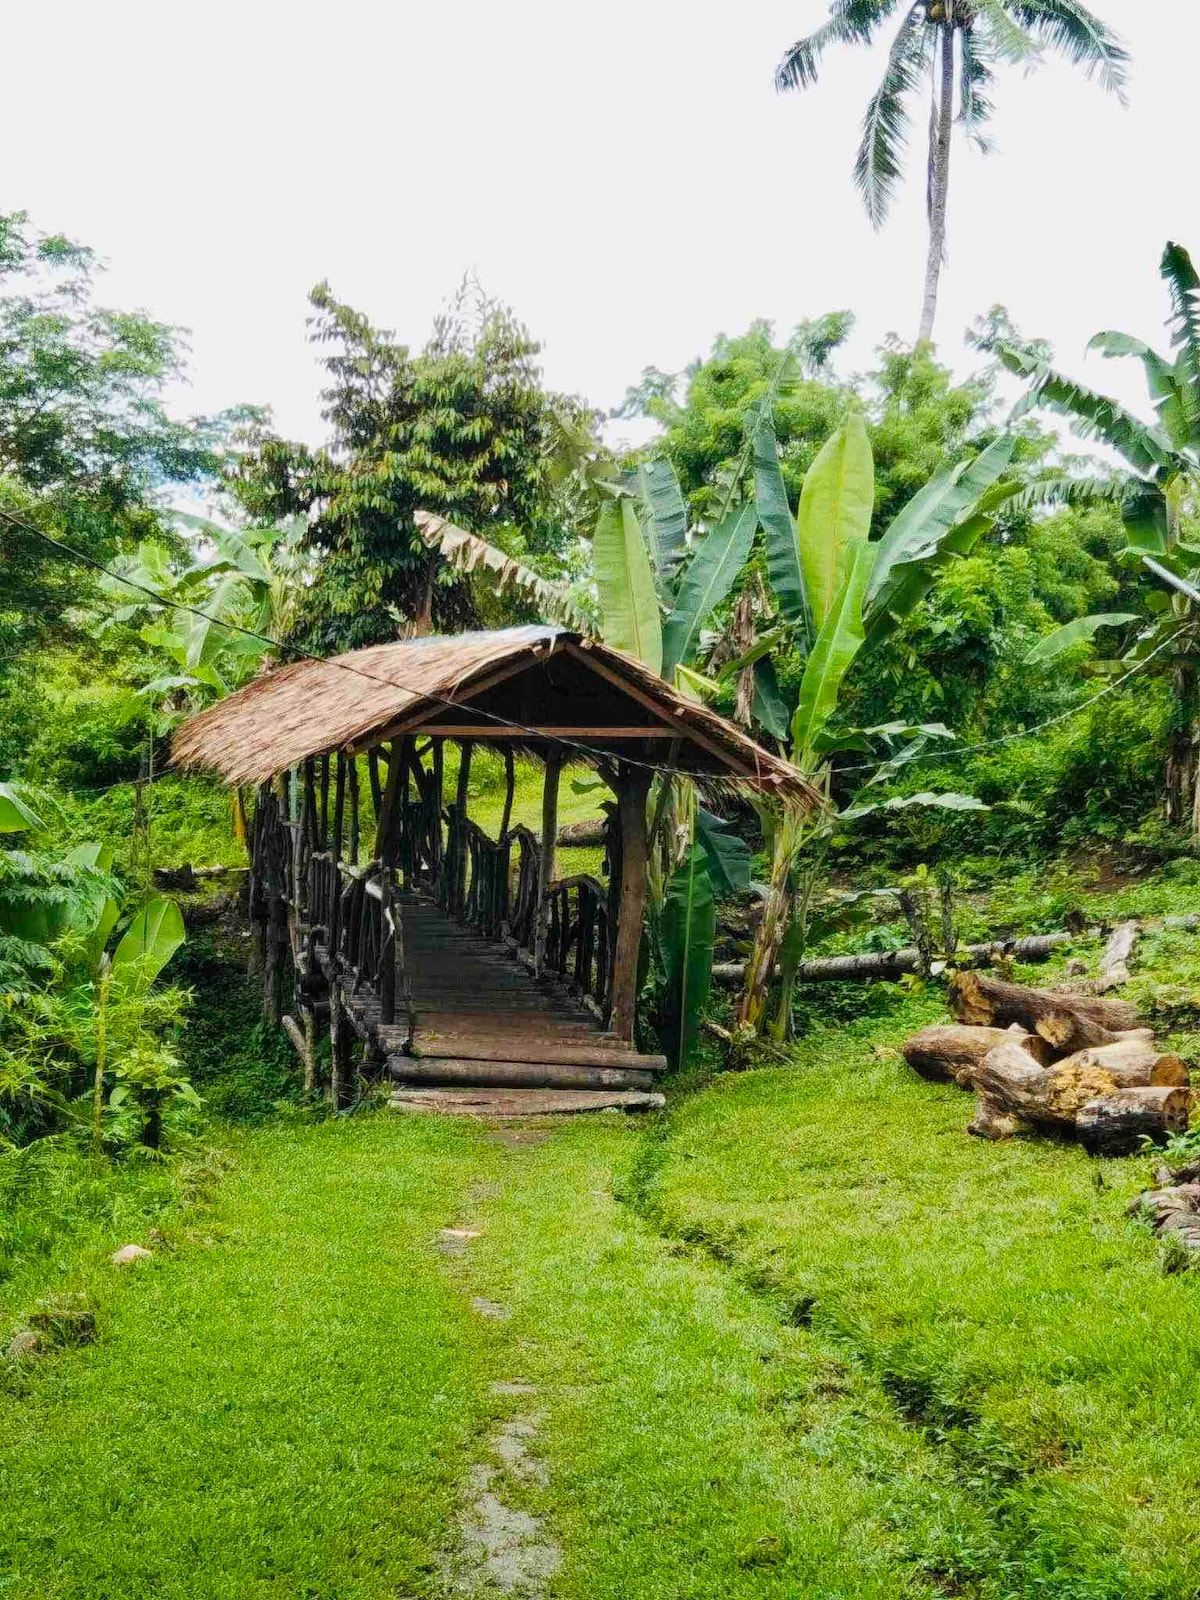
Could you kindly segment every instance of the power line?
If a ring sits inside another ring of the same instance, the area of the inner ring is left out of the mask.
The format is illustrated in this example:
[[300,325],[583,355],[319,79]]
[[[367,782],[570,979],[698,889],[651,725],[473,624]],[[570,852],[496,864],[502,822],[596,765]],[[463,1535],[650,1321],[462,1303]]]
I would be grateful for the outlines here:
[[[0,518],[30,533],[74,561],[146,595],[158,605],[190,614],[211,624],[252,639],[302,660],[348,672],[368,681],[404,692],[450,709],[462,710],[464,704],[424,688],[417,689],[391,677],[381,677],[336,657],[320,657],[237,623],[228,622],[187,603],[170,599],[146,585],[115,571],[99,560],[57,539],[1,509]],[[530,727],[479,707],[472,707],[472,712],[519,735],[577,750],[593,757],[611,757],[611,752],[598,746]],[[617,758],[621,763],[660,775],[687,778],[703,783],[719,779],[721,774],[691,772],[675,767],[663,766],[623,755]]]
[[[1194,625],[1186,623],[1158,645],[1130,669],[1099,692],[1079,705],[1064,711],[1031,728],[1020,730],[972,745],[955,747],[950,750],[935,749],[916,755],[902,765],[907,766],[926,760],[948,760],[1001,747],[1021,739],[1029,738],[1080,715],[1113,693],[1146,667],[1158,655]],[[890,764],[889,760],[838,769],[839,776],[844,773],[877,771]]]
[[[448,709],[462,709],[462,703],[425,689],[416,689],[392,677],[381,677],[336,657],[320,657],[237,623],[222,620],[193,605],[168,598],[148,586],[115,571],[102,562],[0,509],[0,518],[28,532],[71,559],[145,595],[159,605],[188,614],[302,660],[352,673],[360,678],[434,702]],[[913,756],[904,766],[930,760],[952,760],[998,748],[1038,734],[1084,713],[1128,682],[1193,625],[1185,623],[1132,668],[1089,699],[1032,727],[967,746],[957,746],[952,750],[932,750]],[[591,756],[610,756],[610,752],[586,743],[533,728],[476,706],[473,712],[517,734],[574,749]],[[621,755],[620,762],[663,776],[687,778],[704,783],[720,775],[690,772]],[[891,764],[894,758],[837,769],[837,775],[878,771]]]

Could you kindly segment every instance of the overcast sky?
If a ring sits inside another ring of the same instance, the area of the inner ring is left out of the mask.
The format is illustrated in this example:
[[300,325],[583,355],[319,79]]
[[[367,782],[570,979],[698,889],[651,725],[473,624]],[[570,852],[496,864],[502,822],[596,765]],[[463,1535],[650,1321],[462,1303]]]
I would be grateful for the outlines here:
[[[826,1],[609,0],[597,7],[528,0],[310,4],[302,0],[213,0],[188,8],[155,0],[62,0],[10,9],[6,21],[7,171],[0,203],[90,243],[111,263],[103,297],[191,328],[193,352],[188,410],[248,401],[271,404],[283,433],[319,440],[319,371],[305,337],[306,293],[317,279],[416,346],[465,269],[514,306],[543,344],[547,381],[611,408],[647,364],[673,370],[759,316],[786,330],[801,318],[848,306],[860,317],[847,364],[862,368],[888,331],[915,337],[924,259],[923,124],[914,138],[914,178],[884,231],[872,232],[849,179],[860,121],[884,48],[828,55],[821,84],[802,95],[776,96],[771,71],[783,47],[826,15]],[[1091,332],[1113,325],[1162,343],[1165,303],[1156,261],[1168,236],[1200,250],[1200,195],[1185,171],[1200,54],[1200,8],[1191,0],[1093,0],[1135,53],[1129,109],[1057,61],[1029,76],[1010,70],[998,87],[997,152],[986,160],[956,146],[950,208],[950,256],[937,332],[942,355],[963,372],[973,364],[961,332],[974,315],[1000,300],[1024,332],[1052,338],[1062,363],[1138,401],[1137,379],[1082,351]]]

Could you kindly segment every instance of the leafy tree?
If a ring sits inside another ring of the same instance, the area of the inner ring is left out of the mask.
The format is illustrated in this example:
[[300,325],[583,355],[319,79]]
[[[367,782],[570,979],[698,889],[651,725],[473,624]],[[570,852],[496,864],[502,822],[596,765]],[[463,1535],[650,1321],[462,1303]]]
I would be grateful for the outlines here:
[[328,349],[324,415],[331,429],[328,446],[314,452],[261,430],[230,480],[233,493],[255,520],[307,519],[309,545],[320,556],[320,580],[311,590],[298,634],[317,654],[394,638],[399,620],[419,630],[460,628],[476,621],[470,588],[415,530],[414,513],[423,508],[502,545],[516,524],[526,546],[562,547],[568,532],[554,512],[588,498],[588,470],[597,455],[586,407],[543,390],[535,360],[539,348],[507,309],[461,293],[423,351],[416,356],[321,285],[313,291],[312,339]]
[[892,40],[881,80],[868,105],[853,176],[873,224],[882,225],[902,174],[912,118],[909,104],[929,82],[932,98],[927,164],[929,244],[918,344],[932,339],[940,276],[946,253],[946,225],[953,127],[957,116],[966,136],[982,150],[991,148],[986,131],[993,109],[990,97],[998,66],[1035,64],[1044,47],[1059,52],[1112,92],[1122,93],[1128,54],[1114,33],[1078,0],[882,0],[831,0],[828,19],[814,34],[796,41],[784,54],[775,72],[777,90],[802,90],[815,84],[822,55],[833,45],[870,45],[884,26],[899,14],[901,23]]
[[1037,646],[1033,661],[1046,662],[1101,629],[1142,621],[1126,660],[1154,659],[1173,679],[1176,703],[1175,727],[1168,756],[1165,787],[1167,820],[1200,833],[1200,706],[1194,657],[1200,616],[1200,546],[1191,539],[1200,484],[1200,281],[1187,250],[1168,242],[1159,267],[1171,300],[1172,356],[1164,356],[1131,335],[1109,331],[1096,335],[1089,346],[1109,358],[1134,359],[1142,364],[1158,423],[1146,423],[1115,400],[1075,381],[1053,368],[1047,348],[998,338],[995,348],[1004,364],[1029,385],[1013,416],[1042,408],[1066,416],[1084,438],[1099,439],[1126,461],[1129,471],[1096,477],[1065,472],[1034,486],[1030,502],[1111,503],[1120,508],[1128,548],[1151,585],[1140,619],[1123,611],[1078,617]]
[[169,486],[215,478],[232,428],[256,415],[243,407],[214,418],[172,419],[163,404],[163,389],[184,370],[181,331],[142,315],[103,308],[93,300],[99,265],[92,251],[62,236],[38,234],[21,211],[0,216],[0,562],[6,576],[0,607],[0,673],[19,653],[70,633],[69,612],[90,590],[90,578],[20,524],[30,524],[106,562],[125,545],[158,531],[162,495]]

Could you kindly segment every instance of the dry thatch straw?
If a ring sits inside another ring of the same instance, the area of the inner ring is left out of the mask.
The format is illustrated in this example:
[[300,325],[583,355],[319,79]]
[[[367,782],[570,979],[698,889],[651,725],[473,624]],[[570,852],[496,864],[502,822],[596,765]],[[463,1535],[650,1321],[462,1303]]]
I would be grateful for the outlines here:
[[471,721],[496,728],[499,737],[540,754],[559,740],[542,730],[564,726],[601,730],[617,717],[622,725],[647,729],[647,737],[618,743],[580,733],[570,758],[593,762],[622,757],[755,789],[806,808],[820,803],[820,796],[796,769],[760,747],[733,724],[683,696],[639,661],[573,632],[533,625],[495,631],[397,641],[322,661],[305,660],[272,671],[188,722],[173,736],[172,761],[179,768],[213,770],[231,785],[261,782],[312,757],[340,750],[361,750],[419,725]]

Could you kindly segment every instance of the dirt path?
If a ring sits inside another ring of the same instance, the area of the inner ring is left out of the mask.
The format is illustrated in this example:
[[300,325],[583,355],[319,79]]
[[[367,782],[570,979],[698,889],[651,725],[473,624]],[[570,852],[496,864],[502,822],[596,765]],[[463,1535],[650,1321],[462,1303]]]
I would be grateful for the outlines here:
[[836,1359],[701,1257],[653,1236],[614,1194],[648,1135],[624,1119],[607,1117],[514,1138],[469,1125],[378,1115],[320,1127],[265,1130],[246,1141],[201,1241],[120,1274],[98,1264],[91,1274],[102,1330],[95,1346],[48,1358],[0,1395],[0,1592],[6,1600],[200,1600],[442,1600],[461,1593],[597,1600],[869,1599],[935,1592],[917,1574],[923,1519],[953,1511],[953,1498],[915,1441]]

